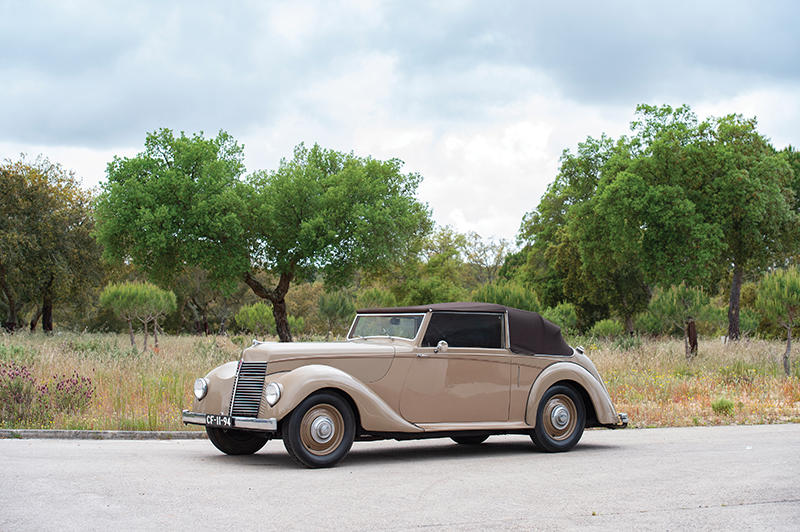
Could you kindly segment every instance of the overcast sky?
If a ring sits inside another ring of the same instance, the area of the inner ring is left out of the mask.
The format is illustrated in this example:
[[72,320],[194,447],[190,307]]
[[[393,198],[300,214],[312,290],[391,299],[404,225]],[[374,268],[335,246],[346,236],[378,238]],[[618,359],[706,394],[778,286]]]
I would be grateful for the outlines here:
[[701,117],[735,112],[759,118],[759,128],[778,148],[800,143],[800,1],[659,2],[469,2],[332,2],[199,2],[29,2],[0,0],[0,159],[41,153],[75,171],[89,188],[105,178],[105,165],[114,155],[131,156],[142,150],[145,133],[162,127],[211,135],[224,128],[244,145],[248,171],[273,168],[301,141],[379,158],[397,157],[405,161],[405,170],[424,175],[419,197],[430,204],[437,222],[490,237],[515,238],[523,214],[533,209],[556,173],[561,152],[589,136],[625,134],[637,103],[691,105]]

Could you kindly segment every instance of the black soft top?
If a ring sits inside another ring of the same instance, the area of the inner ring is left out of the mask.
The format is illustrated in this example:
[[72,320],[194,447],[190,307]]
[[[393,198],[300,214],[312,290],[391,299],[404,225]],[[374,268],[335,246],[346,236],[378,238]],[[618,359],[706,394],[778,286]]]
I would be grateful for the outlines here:
[[571,355],[573,350],[562,337],[559,326],[543,318],[537,313],[518,309],[497,304],[468,302],[451,302],[416,306],[360,309],[356,312],[360,314],[424,313],[431,312],[469,312],[508,313],[508,319],[511,350],[515,353],[524,354],[548,354]]

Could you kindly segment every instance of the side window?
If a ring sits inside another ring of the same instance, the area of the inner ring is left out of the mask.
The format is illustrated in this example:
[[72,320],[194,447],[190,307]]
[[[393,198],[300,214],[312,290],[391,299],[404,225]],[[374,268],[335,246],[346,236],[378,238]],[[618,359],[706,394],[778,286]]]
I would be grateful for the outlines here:
[[478,314],[434,312],[431,319],[422,342],[422,347],[435,347],[440,340],[444,340],[452,347],[497,348],[502,348],[502,336],[503,314]]

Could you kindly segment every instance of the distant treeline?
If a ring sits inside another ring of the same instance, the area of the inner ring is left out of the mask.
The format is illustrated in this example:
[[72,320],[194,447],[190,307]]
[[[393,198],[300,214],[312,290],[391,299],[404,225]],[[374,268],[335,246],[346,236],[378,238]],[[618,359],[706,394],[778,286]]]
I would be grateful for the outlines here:
[[401,160],[384,161],[302,144],[274,170],[245,173],[241,146],[224,131],[213,138],[162,130],[146,135],[144,151],[135,157],[113,159],[97,194],[81,189],[74,175],[44,158],[5,161],[0,167],[0,309],[6,332],[20,329],[129,330],[129,325],[112,304],[100,305],[101,290],[128,281],[149,281],[175,295],[175,307],[168,305],[155,330],[204,334],[243,331],[280,336],[343,334],[355,308],[466,300],[496,302],[540,312],[571,332],[669,334],[699,326],[701,333],[726,335],[786,333],[782,320],[758,305],[763,274],[795,266],[800,252],[800,153],[791,147],[777,151],[757,129],[755,120],[736,115],[699,121],[689,108],[639,106],[629,136],[587,138],[574,153],[565,149],[557,176],[537,206],[523,217],[516,244],[434,225],[429,208],[415,197],[421,175],[402,172]]

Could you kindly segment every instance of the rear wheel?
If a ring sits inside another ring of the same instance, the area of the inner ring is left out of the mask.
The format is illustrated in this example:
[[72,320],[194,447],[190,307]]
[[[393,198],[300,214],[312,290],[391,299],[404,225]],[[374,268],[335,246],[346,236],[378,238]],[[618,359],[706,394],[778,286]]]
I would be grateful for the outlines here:
[[348,402],[340,396],[329,392],[320,392],[310,396],[298,405],[290,415],[283,428],[283,441],[287,451],[293,459],[302,465],[311,468],[331,467],[343,459],[351,447],[355,436],[355,416]]
[[586,418],[585,406],[581,397],[573,388],[565,385],[555,385],[547,390],[540,401],[537,411],[536,426],[530,435],[536,447],[548,452],[560,452],[567,451],[574,447],[580,439],[584,430]]
[[450,438],[458,444],[465,445],[478,445],[484,442],[488,437],[488,435],[465,435],[461,436],[454,436]]
[[226,454],[233,455],[243,455],[252,454],[258,451],[265,445],[269,438],[255,432],[231,429],[224,429],[206,426],[206,429],[209,439],[216,448]]

